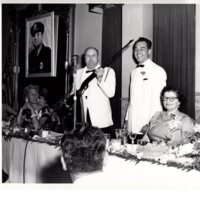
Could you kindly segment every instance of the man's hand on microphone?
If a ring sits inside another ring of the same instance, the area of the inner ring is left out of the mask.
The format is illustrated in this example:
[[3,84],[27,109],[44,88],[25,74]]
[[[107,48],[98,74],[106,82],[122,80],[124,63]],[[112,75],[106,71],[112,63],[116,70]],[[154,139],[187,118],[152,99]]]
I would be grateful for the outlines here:
[[98,68],[100,69],[95,70],[95,74],[96,72],[98,82],[101,82],[102,80],[102,78],[104,73],[104,69],[102,68]]

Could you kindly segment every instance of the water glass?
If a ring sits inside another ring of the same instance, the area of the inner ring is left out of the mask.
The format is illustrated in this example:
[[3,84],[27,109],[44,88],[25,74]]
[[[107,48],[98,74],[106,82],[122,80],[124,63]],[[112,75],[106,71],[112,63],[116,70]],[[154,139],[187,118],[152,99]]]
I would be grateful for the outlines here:
[[108,133],[104,133],[104,136],[106,140],[106,150],[109,150],[110,142],[110,134]]
[[128,131],[125,129],[121,129],[121,133],[122,145],[126,145],[128,141]]
[[133,133],[131,132],[128,134],[131,140],[131,144],[134,144],[135,142],[136,136],[137,138],[137,133]]
[[122,135],[121,129],[115,129],[116,140],[117,139],[121,139]]

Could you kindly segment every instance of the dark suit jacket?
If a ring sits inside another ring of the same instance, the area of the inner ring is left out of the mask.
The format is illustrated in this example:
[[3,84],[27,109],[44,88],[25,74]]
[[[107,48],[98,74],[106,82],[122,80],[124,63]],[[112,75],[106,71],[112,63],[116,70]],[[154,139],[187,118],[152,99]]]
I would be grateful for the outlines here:
[[40,174],[41,182],[44,183],[73,183],[69,172],[63,170],[61,162],[59,156],[55,161],[42,169],[41,168]]
[[51,49],[43,44],[41,49],[39,55],[37,55],[37,51],[35,50],[31,51],[29,55],[29,73],[50,73],[51,71]]

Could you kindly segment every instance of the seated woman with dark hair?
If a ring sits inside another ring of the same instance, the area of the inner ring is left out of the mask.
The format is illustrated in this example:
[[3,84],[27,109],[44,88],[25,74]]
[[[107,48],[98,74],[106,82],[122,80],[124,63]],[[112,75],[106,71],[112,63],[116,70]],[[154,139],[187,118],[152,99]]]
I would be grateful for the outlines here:
[[31,129],[39,130],[39,129],[43,128],[44,124],[47,122],[48,118],[48,112],[46,112],[46,110],[42,109],[47,105],[40,104],[38,101],[39,91],[39,87],[35,85],[30,85],[24,88],[24,97],[25,103],[21,108],[19,112],[17,118],[17,124],[23,127],[27,127]]
[[156,112],[150,121],[148,128],[142,140],[145,141],[151,142],[152,141],[161,142],[163,141],[170,145],[175,146],[191,142],[190,141],[190,137],[193,135],[194,131],[194,121],[187,115],[183,113],[179,110],[183,104],[184,100],[183,96],[176,88],[172,86],[164,87],[161,93],[161,99],[164,109],[164,111]]
[[68,134],[64,136],[61,143],[61,147],[63,155],[62,160],[63,167],[67,169],[69,172],[71,176],[73,182],[78,178],[89,173],[98,171],[102,170],[106,146],[106,140],[103,133],[101,129],[87,125],[86,126],[82,126],[78,127],[74,130],[73,130]]

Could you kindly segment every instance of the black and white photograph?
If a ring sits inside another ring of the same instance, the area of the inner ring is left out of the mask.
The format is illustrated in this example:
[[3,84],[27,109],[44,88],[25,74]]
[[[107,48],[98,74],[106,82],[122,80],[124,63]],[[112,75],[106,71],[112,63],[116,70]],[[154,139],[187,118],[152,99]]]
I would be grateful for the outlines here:
[[[200,190],[200,168],[200,52],[200,2],[155,2],[133,3],[125,2],[105,3],[98,2],[70,3],[5,3],[1,3],[2,17],[1,23],[2,37],[2,71],[1,75],[2,101],[2,135],[1,139],[2,151],[2,187],[16,185],[33,185],[47,187],[56,183],[55,187],[90,189],[130,189],[137,190],[143,189]],[[138,199],[144,194],[141,190]]]

